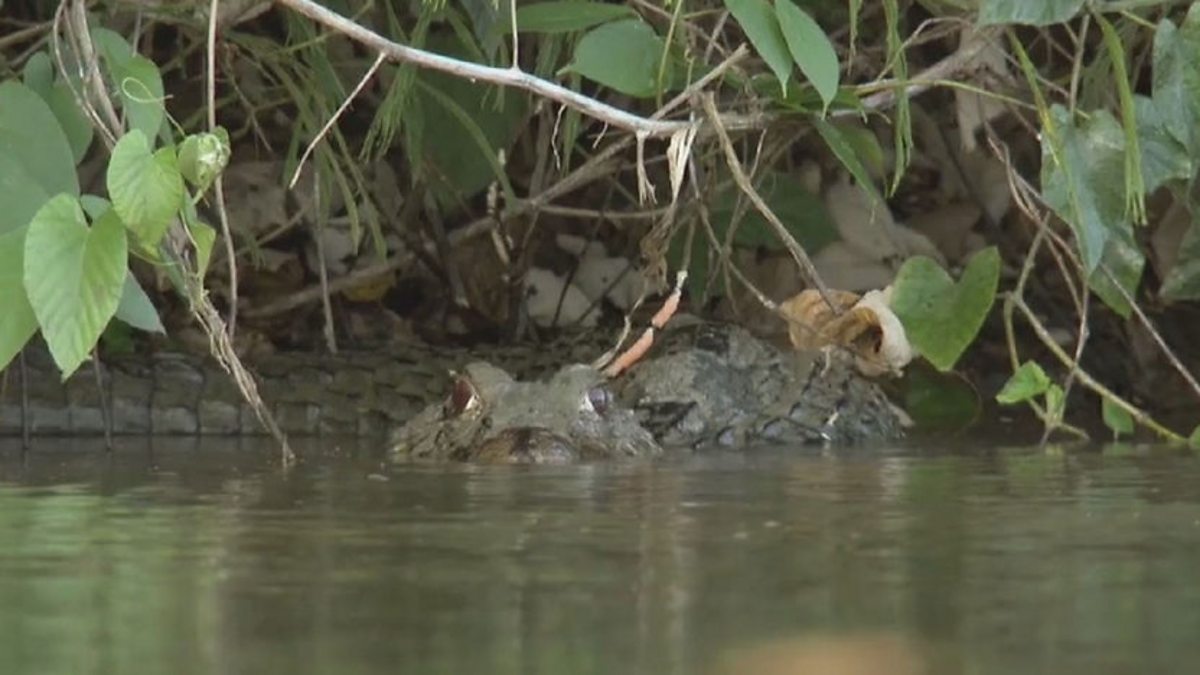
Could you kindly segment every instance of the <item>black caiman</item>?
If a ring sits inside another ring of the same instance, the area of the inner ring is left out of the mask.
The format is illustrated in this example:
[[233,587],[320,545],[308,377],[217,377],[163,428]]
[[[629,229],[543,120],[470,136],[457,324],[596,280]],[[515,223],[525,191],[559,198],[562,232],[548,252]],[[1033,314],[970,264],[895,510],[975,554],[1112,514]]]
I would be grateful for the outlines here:
[[[380,352],[327,355],[278,354],[253,362],[262,393],[285,432],[295,435],[391,435],[390,449],[396,458],[547,462],[600,458],[657,456],[666,448],[718,445],[738,446],[755,442],[843,444],[900,436],[901,416],[875,384],[859,375],[848,358],[835,352],[800,354],[781,351],[735,326],[700,322],[666,330],[647,358],[617,378],[609,379],[586,364],[596,355],[596,341],[554,343],[550,346],[455,350],[414,343]],[[25,419],[33,434],[97,435],[105,430],[99,393],[102,387],[111,412],[112,432],[119,434],[259,434],[262,428],[227,376],[207,358],[170,353],[105,360],[99,388],[91,367],[86,367],[61,384],[47,355],[33,350],[26,360],[29,372]],[[22,407],[16,375],[11,371],[0,399],[0,436],[21,433]]]

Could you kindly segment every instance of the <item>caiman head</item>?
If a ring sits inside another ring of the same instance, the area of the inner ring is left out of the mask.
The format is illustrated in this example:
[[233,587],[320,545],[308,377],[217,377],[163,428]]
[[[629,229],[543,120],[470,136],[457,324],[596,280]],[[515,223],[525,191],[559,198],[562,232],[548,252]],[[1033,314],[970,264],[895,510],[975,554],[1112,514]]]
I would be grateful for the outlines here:
[[621,406],[610,392],[600,371],[581,365],[566,366],[544,382],[518,382],[502,370],[485,362],[474,362],[454,377],[451,391],[443,403],[431,405],[397,431],[393,437],[392,449],[397,458],[515,463],[564,463],[582,460],[656,456],[662,452],[652,435],[639,424],[633,412]]

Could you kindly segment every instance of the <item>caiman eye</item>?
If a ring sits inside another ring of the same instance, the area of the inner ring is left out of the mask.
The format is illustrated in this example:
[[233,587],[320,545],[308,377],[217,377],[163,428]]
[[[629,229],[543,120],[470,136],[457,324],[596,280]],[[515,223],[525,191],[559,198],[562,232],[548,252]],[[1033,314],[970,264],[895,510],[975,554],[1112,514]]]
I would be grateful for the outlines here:
[[474,409],[479,406],[479,396],[473,384],[468,377],[461,375],[455,375],[451,391],[444,404],[444,413],[446,417],[454,417]]
[[596,386],[588,390],[586,396],[587,402],[596,413],[600,415],[606,414],[612,402],[612,393],[606,386]]

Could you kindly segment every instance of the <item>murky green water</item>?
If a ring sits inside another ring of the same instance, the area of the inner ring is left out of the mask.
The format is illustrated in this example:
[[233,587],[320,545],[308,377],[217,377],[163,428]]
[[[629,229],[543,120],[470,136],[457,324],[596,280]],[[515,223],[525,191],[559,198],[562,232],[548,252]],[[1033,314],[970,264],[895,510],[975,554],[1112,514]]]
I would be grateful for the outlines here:
[[268,451],[226,442],[133,442],[109,458],[93,446],[44,443],[23,460],[16,448],[0,446],[0,673],[719,673],[1195,673],[1200,644],[1200,460],[1171,451],[1127,449],[1062,453],[1006,449],[958,456],[916,448],[890,453],[725,456],[663,464],[559,468],[385,467],[365,453],[341,452],[284,473]]

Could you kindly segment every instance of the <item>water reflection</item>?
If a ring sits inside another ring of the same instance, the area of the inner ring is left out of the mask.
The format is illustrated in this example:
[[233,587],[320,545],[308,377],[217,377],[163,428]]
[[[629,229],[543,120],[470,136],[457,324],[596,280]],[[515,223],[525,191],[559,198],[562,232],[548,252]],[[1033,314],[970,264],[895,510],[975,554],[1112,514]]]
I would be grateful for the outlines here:
[[916,451],[729,455],[668,463],[546,468],[387,466],[366,449],[345,444],[288,472],[279,469],[269,445],[142,441],[124,444],[113,456],[80,446],[40,445],[32,455],[0,449],[0,672],[82,673],[227,672],[611,673],[790,672],[863,673],[1180,672],[1200,654],[1200,592],[1190,580],[1200,559],[1200,472],[1193,458],[1146,448],[1118,453],[993,450],[967,456]]

